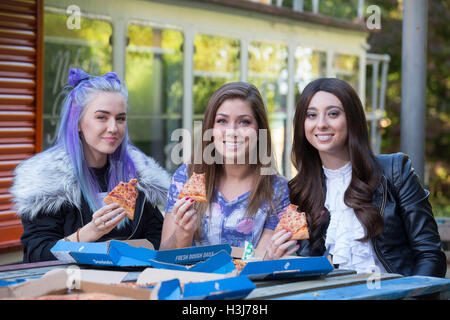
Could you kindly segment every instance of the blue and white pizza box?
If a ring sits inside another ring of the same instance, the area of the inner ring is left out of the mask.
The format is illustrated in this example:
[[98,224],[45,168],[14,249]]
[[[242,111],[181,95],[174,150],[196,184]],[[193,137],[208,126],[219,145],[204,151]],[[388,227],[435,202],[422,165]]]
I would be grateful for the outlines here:
[[243,299],[256,288],[255,284],[245,276],[238,276],[221,279],[218,279],[210,281],[186,283],[182,289],[179,279],[175,279],[163,281],[156,287],[158,300],[212,300],[235,299]]
[[184,285],[182,300],[212,300],[235,299],[243,299],[256,288],[255,284],[247,277],[240,274],[239,276],[231,277],[218,280],[209,281],[194,283],[188,283]]
[[297,258],[292,258],[275,260],[259,261],[252,261],[248,262],[239,274],[244,275],[253,280],[262,280],[277,279],[296,278],[318,276],[323,276],[331,272],[334,268],[326,257],[299,257]]
[[159,251],[155,250],[149,241],[145,240],[138,240],[120,241],[114,240],[99,243],[93,242],[88,243],[72,242],[60,240],[51,249],[52,254],[59,260],[73,263],[94,265],[107,266],[132,267],[137,266],[151,266],[153,261],[166,263],[179,264],[193,264],[206,259],[221,251],[231,252],[231,247],[228,245],[219,245],[195,247],[191,247],[180,249]]
[[153,268],[175,270],[181,271],[198,272],[208,273],[223,274],[228,274],[236,270],[229,250],[222,250],[217,253],[206,260],[202,261],[190,266],[176,264],[163,262],[155,260],[151,260],[150,263]]
[[161,300],[194,299],[238,299],[243,298],[249,294],[256,286],[245,276],[237,276],[233,273],[215,273],[165,269],[153,268],[147,268],[141,272],[136,282],[138,285],[145,286],[159,282],[159,284],[155,285],[154,290],[157,294],[152,297]]

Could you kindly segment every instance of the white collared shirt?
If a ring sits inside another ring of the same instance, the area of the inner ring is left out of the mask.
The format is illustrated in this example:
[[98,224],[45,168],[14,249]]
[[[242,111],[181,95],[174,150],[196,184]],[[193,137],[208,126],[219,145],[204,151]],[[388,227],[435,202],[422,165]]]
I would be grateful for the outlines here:
[[325,207],[330,211],[330,222],[327,231],[325,244],[326,248],[333,257],[333,264],[338,264],[340,269],[351,269],[361,273],[386,272],[386,271],[377,257],[370,241],[364,242],[356,241],[365,236],[365,230],[363,226],[357,218],[353,209],[347,206],[344,202],[344,194],[350,183],[352,176],[352,167],[350,161],[346,165],[336,170],[328,169],[322,166],[324,171],[327,189]]

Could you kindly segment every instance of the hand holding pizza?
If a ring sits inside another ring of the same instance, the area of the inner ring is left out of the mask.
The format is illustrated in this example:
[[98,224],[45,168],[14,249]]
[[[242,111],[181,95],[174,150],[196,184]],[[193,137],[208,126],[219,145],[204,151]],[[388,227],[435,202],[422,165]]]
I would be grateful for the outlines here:
[[272,236],[270,244],[267,249],[263,260],[268,260],[279,259],[285,255],[290,255],[297,251],[300,245],[296,245],[297,240],[291,240],[292,233],[283,229],[279,231]]
[[104,235],[109,233],[113,229],[126,217],[126,211],[116,203],[112,203],[101,208],[94,213],[90,222],[79,231],[81,235],[82,233],[81,242],[89,242],[96,241]]
[[175,202],[172,213],[174,215],[176,228],[177,229],[175,233],[180,232],[186,236],[189,237],[193,236],[197,228],[197,216],[196,211],[193,205],[195,200],[189,197],[185,197]]

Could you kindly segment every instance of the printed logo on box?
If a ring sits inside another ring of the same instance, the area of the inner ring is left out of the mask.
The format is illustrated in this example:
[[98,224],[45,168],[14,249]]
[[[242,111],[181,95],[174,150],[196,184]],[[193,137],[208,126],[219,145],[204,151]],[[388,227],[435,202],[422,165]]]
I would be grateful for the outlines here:
[[93,259],[93,262],[96,264],[105,264],[112,265],[114,264],[113,261],[109,260],[99,260]]

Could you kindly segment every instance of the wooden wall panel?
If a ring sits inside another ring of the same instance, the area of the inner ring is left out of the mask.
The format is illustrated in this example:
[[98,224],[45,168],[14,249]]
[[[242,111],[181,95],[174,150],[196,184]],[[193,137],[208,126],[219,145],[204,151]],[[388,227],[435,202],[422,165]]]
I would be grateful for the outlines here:
[[11,200],[12,196],[9,192],[13,179],[13,170],[22,161],[41,151],[42,147],[42,107],[43,99],[42,95],[43,67],[43,30],[42,26],[43,16],[43,4],[41,0],[2,0],[0,4],[0,252],[9,252],[15,249],[20,249],[20,237],[23,231],[21,222],[14,211]]

